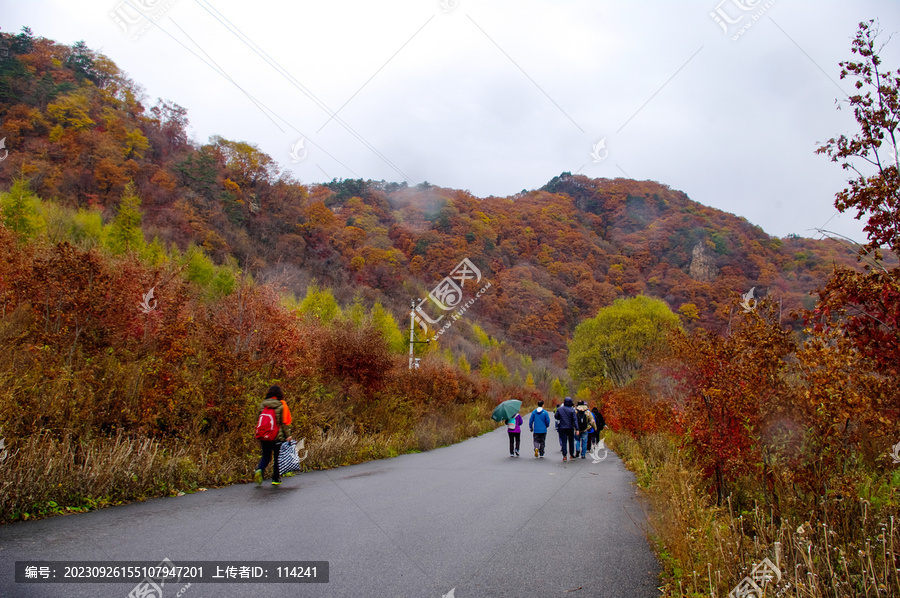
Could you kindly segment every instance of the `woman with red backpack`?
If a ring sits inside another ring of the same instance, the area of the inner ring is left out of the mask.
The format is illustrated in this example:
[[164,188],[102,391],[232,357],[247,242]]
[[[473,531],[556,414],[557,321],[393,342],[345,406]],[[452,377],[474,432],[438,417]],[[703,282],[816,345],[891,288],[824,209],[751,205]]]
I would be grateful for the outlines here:
[[260,405],[256,433],[256,437],[261,443],[262,456],[254,473],[254,480],[258,486],[262,483],[265,470],[271,459],[273,466],[272,485],[281,485],[281,479],[279,469],[279,453],[281,444],[292,439],[289,426],[290,420],[290,413],[284,400],[283,390],[276,385],[270,387],[266,394],[265,398]]

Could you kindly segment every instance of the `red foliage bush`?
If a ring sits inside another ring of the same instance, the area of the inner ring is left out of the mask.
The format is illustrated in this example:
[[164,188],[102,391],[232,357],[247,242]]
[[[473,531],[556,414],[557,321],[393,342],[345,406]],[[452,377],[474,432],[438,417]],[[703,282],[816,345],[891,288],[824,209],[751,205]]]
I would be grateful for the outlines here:
[[392,391],[416,404],[439,406],[457,403],[466,403],[475,400],[481,393],[471,377],[464,374],[459,370],[448,365],[424,361],[419,369],[413,370],[400,366],[392,373],[389,387]]
[[619,432],[626,432],[634,436],[664,431],[677,431],[681,429],[680,423],[673,410],[673,405],[659,397],[658,391],[645,377],[640,377],[625,387],[613,389],[601,394],[599,400],[591,401],[599,405],[605,421],[612,430]]
[[318,329],[321,338],[317,360],[317,367],[326,377],[344,384],[355,382],[376,390],[382,386],[386,375],[393,366],[393,360],[385,340],[378,330],[370,326],[356,327],[351,323],[337,323],[331,327]]

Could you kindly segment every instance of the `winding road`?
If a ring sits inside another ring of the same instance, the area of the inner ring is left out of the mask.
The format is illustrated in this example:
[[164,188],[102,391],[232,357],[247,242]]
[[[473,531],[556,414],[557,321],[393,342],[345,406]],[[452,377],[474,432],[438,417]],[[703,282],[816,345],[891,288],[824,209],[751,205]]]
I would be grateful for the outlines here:
[[[45,520],[0,526],[0,597],[159,598],[159,593],[135,592],[135,583],[16,583],[15,561],[194,561],[329,561],[329,583],[168,583],[160,589],[163,598],[310,597],[396,598],[575,597],[636,598],[655,597],[659,568],[643,533],[645,511],[632,483],[633,476],[613,453],[597,464],[590,457],[563,463],[557,450],[538,460],[531,451],[531,433],[522,433],[522,457],[508,457],[505,427],[482,436],[432,451],[285,478],[283,486],[245,484]],[[548,449],[557,447],[556,434],[548,433]]]

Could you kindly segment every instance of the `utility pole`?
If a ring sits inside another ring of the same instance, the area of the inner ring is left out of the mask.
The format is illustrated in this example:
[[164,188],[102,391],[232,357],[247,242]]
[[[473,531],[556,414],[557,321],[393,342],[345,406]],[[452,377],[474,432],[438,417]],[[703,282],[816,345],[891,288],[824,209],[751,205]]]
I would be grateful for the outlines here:
[[418,369],[420,358],[414,357],[414,348],[416,344],[426,344],[430,341],[419,341],[415,339],[415,311],[416,303],[414,298],[411,302],[410,323],[409,352],[409,369]]
[[410,325],[409,352],[409,369],[413,369],[416,364],[414,356],[414,348],[415,340],[414,331],[415,309],[415,299],[411,300]]

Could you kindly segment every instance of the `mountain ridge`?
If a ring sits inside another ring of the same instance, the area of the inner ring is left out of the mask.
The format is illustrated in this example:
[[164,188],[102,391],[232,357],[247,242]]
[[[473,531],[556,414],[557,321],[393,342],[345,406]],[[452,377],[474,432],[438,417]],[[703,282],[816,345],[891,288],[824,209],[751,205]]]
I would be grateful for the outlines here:
[[786,314],[813,304],[809,293],[825,283],[834,264],[857,268],[854,253],[833,239],[774,238],[744,219],[693,201],[684,193],[652,181],[602,179],[562,173],[540,188],[509,196],[478,198],[468,192],[422,183],[416,186],[359,179],[334,180],[325,184],[302,184],[253,144],[214,136],[204,145],[189,141],[187,110],[163,99],[147,108],[140,88],[108,58],[79,42],[70,47],[24,32],[17,35],[0,33],[0,117],[10,153],[0,173],[0,184],[8,189],[16,177],[24,177],[38,195],[70,207],[98,211],[108,222],[117,212],[126,185],[132,180],[141,199],[144,235],[181,251],[197,245],[220,264],[234,259],[243,271],[299,295],[313,278],[334,288],[335,295],[345,304],[357,297],[370,306],[378,299],[396,315],[405,316],[411,299],[422,298],[464,258],[470,259],[492,283],[491,298],[473,305],[467,317],[482,324],[490,333],[538,356],[563,355],[574,326],[617,298],[643,294],[661,297],[689,326],[720,327],[727,322],[733,296],[753,288],[781,299],[788,323],[799,326]]

